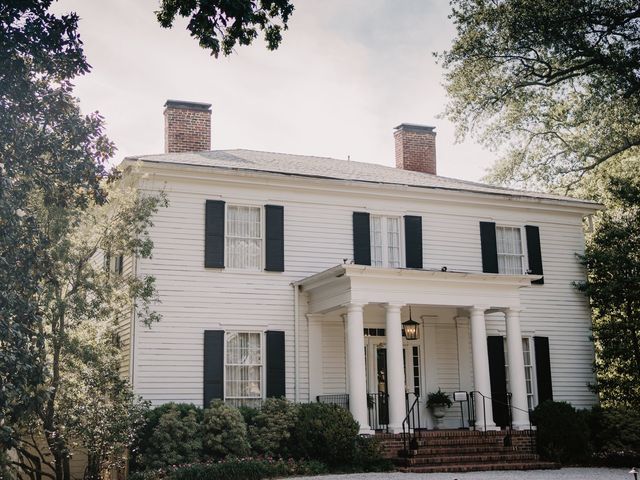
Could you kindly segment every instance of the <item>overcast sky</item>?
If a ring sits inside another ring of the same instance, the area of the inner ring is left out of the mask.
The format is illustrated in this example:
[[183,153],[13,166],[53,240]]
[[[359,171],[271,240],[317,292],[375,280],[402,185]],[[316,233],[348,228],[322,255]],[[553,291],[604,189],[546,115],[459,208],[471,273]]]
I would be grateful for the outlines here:
[[57,12],[76,11],[80,17],[80,31],[92,72],[76,81],[76,91],[85,112],[97,110],[106,118],[108,134],[118,147],[117,162],[127,155],[163,153],[163,104],[167,98],[212,103],[212,149],[240,148],[333,157],[394,166],[393,127],[404,122],[437,126],[438,174],[478,181],[493,161],[494,155],[470,141],[455,145],[453,124],[438,118],[446,103],[441,69],[431,54],[449,47],[454,32],[447,0],[322,0],[294,0],[295,10],[280,49],[270,53],[261,38],[250,47],[240,47],[229,57],[216,59],[200,48],[181,23],[170,30],[161,29],[154,16],[158,0],[59,0],[55,7]]

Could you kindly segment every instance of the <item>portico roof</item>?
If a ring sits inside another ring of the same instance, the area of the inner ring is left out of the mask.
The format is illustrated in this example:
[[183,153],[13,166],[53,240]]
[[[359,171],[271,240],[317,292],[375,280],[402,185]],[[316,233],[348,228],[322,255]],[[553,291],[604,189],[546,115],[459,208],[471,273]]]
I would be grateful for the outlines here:
[[466,307],[481,305],[487,308],[515,308],[520,306],[519,289],[531,286],[531,282],[542,277],[538,275],[512,275],[423,269],[390,268],[345,264],[333,267],[295,282],[308,297],[309,313],[323,313],[343,307],[349,304],[388,303],[403,305],[408,304]]

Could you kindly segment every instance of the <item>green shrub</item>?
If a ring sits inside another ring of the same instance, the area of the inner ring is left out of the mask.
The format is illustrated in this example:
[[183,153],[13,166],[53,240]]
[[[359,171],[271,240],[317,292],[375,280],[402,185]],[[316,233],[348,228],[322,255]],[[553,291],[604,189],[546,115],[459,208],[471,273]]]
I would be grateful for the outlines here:
[[373,437],[358,436],[356,440],[356,447],[352,470],[359,472],[373,472],[388,471],[393,469],[393,463],[388,459],[383,457],[382,452],[382,447],[379,441]]
[[297,420],[292,433],[291,442],[292,453],[298,458],[305,458],[318,460],[330,466],[347,465],[352,464],[354,459],[359,426],[348,410],[331,404],[317,403],[299,405]]
[[228,456],[237,456],[239,457],[248,456],[250,452],[250,447],[247,438],[247,427],[240,412],[237,408],[218,400],[214,400],[204,412],[204,417],[202,427],[202,441],[205,455],[209,458],[216,459],[222,459]]
[[589,443],[589,430],[585,414],[578,411],[568,403],[562,402],[545,401],[534,409],[532,419],[537,428],[537,441],[538,451],[542,458],[566,464],[578,464],[587,462],[590,454]]
[[243,405],[238,407],[238,411],[239,410],[247,427],[253,424],[256,416],[260,413],[259,409]]
[[132,471],[160,468],[174,464],[193,462],[200,459],[202,454],[201,429],[202,409],[190,404],[181,404],[169,403],[148,411],[145,425],[141,430],[132,451],[132,457],[130,466]]
[[327,473],[327,467],[320,462],[314,461],[277,460],[269,459],[233,459],[215,463],[204,463],[178,466],[167,469],[133,474],[129,476],[129,480],[259,480],[267,478],[310,475],[318,475]]
[[275,398],[270,398],[265,401],[257,414],[252,418],[251,422],[248,426],[249,442],[254,453],[258,455],[288,457],[290,452],[289,447],[291,434],[297,419],[297,406],[285,399]]
[[596,405],[588,415],[593,453],[593,461],[598,464],[615,467],[622,467],[640,464],[640,413],[636,409],[624,408],[603,408]]

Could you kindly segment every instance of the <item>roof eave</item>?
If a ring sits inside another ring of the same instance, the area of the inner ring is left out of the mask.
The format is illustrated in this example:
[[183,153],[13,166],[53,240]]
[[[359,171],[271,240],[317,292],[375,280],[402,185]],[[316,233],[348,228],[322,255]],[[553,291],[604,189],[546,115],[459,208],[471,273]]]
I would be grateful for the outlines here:
[[132,164],[140,162],[176,169],[185,168],[240,172],[250,175],[267,175],[329,180],[350,183],[356,183],[366,185],[390,186],[453,192],[491,196],[508,200],[543,203],[557,205],[564,205],[584,210],[585,215],[604,209],[604,205],[593,201],[576,199],[569,197],[557,198],[511,193],[488,192],[479,190],[439,186],[415,185],[403,183],[353,179],[316,175],[284,172],[212,165],[205,165],[185,163],[175,163],[133,156],[124,158],[121,164]]

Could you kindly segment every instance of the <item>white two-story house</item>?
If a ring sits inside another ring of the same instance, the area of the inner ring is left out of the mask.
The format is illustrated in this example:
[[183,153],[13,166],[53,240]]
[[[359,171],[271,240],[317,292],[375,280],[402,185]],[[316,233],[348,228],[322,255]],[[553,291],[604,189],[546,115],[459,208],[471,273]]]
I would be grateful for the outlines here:
[[[410,404],[421,411],[420,426],[431,429],[435,422],[424,405],[429,392],[475,392],[475,412],[464,401],[448,410],[443,425],[453,428],[467,425],[471,416],[478,428],[496,429],[511,421],[516,429],[528,425],[527,411],[546,399],[563,400],[584,408],[598,401],[588,386],[594,382],[589,301],[572,286],[586,276],[576,257],[584,248],[583,219],[599,208],[597,204],[562,196],[513,190],[437,176],[434,127],[402,123],[394,130],[396,167],[326,158],[244,150],[210,150],[210,105],[169,100],[165,105],[166,153],[126,158],[122,168],[138,163],[144,175],[139,187],[150,192],[165,190],[171,204],[157,213],[151,233],[155,246],[152,259],[127,262],[137,275],[154,275],[159,289],[161,321],[148,329],[133,318],[120,332],[127,351],[122,364],[137,393],[156,404],[172,401],[205,405],[217,397],[233,404],[255,404],[269,396],[283,396],[295,402],[328,401],[348,406],[364,433],[383,427],[400,432]],[[506,402],[513,406],[509,421]]]

